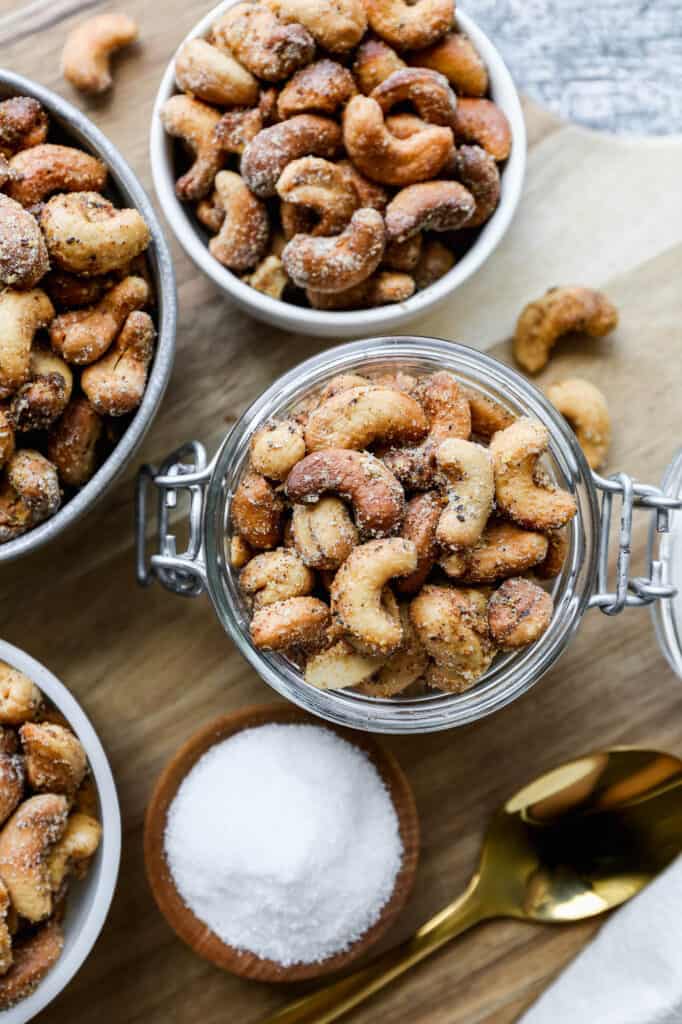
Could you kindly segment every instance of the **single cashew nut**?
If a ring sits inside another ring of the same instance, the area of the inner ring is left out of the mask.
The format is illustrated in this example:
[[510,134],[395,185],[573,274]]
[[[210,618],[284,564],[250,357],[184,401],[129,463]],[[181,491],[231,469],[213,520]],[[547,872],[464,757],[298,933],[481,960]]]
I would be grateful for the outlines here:
[[305,682],[321,690],[332,690],[353,687],[371,678],[387,660],[385,656],[371,656],[360,652],[342,639],[324,650],[315,653],[307,659],[304,674]]
[[403,630],[403,646],[387,660],[374,676],[359,684],[358,690],[366,696],[387,699],[403,692],[423,675],[429,663],[429,656],[423,647],[413,626],[409,614],[409,604],[402,604],[399,609],[400,620]]
[[266,81],[275,82],[289,77],[299,68],[310,63],[313,58],[315,47],[314,40],[303,24],[289,23],[281,19],[264,5],[246,2],[238,4],[230,8],[212,28],[212,38],[216,45],[232,54],[254,75]]
[[[495,649],[489,637],[487,618],[487,598],[476,590],[464,590],[427,584],[412,601],[410,607],[410,617],[420,641],[440,669],[445,671],[440,674],[441,682],[437,684],[441,689],[456,686],[460,690],[468,687],[480,678],[489,667],[495,655]],[[450,674],[459,677],[460,683],[451,682],[447,685]],[[427,674],[428,683],[434,686],[435,680],[433,674]]]
[[63,483],[72,487],[81,488],[94,474],[99,464],[98,447],[104,428],[101,418],[87,399],[81,395],[72,400],[63,414],[49,431],[47,447],[49,458],[56,467]]
[[347,226],[358,204],[358,198],[354,187],[343,170],[338,165],[317,157],[303,157],[288,164],[277,181],[276,190],[283,202],[282,211],[282,223],[288,238],[299,231],[288,232],[285,221],[284,208],[294,207],[296,213],[301,209],[314,215],[315,221],[308,233],[323,236],[338,234]]
[[315,584],[315,575],[291,549],[279,548],[272,551],[264,552],[252,558],[241,572],[239,581],[242,591],[253,599],[253,608],[257,610],[273,603],[295,597],[307,596],[313,591]]
[[536,480],[535,473],[539,460],[549,447],[549,433],[543,425],[529,417],[518,418],[511,426],[493,435],[489,450],[494,462],[496,499],[498,508],[521,526],[532,530],[545,531],[561,527],[575,515],[577,507],[573,496],[542,480]]
[[435,535],[439,543],[448,548],[470,547],[480,538],[492,511],[495,494],[495,484],[492,459],[488,449],[471,441],[452,438],[445,441],[437,448],[435,455],[440,474],[444,479],[447,504],[441,515]]
[[243,179],[254,194],[262,198],[266,198],[275,195],[277,182],[285,167],[294,160],[309,155],[332,159],[340,145],[341,131],[338,125],[330,119],[311,114],[301,114],[264,129],[248,144],[242,156],[240,169]]
[[438,72],[424,68],[408,67],[395,71],[372,91],[371,97],[378,102],[386,116],[395,104],[408,102],[414,105],[421,119],[425,122],[452,128],[454,124],[457,99],[446,78]]
[[456,260],[454,253],[446,246],[437,239],[427,239],[423,244],[418,262],[414,271],[414,277],[417,288],[422,290],[434,283],[450,271],[455,264]]
[[488,90],[488,76],[485,64],[469,39],[459,31],[448,32],[442,39],[430,46],[408,56],[408,61],[413,66],[432,69],[439,72],[445,76],[458,94],[467,97],[484,97]]
[[387,244],[382,262],[382,266],[398,272],[406,273],[413,272],[419,263],[422,247],[422,234],[417,234],[401,242],[392,241]]
[[358,196],[359,206],[375,209],[382,213],[385,209],[389,200],[389,195],[386,189],[362,175],[350,160],[342,160],[337,164],[343,171],[349,181],[355,189]]
[[92,94],[98,94],[106,91],[113,85],[109,62],[112,54],[135,41],[138,35],[138,24],[129,16],[121,12],[108,12],[93,17],[81,23],[69,33],[62,54],[62,74],[78,90]]
[[0,398],[7,397],[15,392],[29,378],[31,349],[36,331],[47,326],[55,315],[55,310],[47,295],[40,289],[21,291],[9,288],[0,291]]
[[548,544],[546,557],[535,567],[535,575],[542,579],[551,579],[560,575],[570,546],[570,537],[567,528],[549,531],[545,536]]
[[41,346],[34,346],[30,352],[29,373],[29,381],[16,392],[11,403],[11,416],[16,430],[22,432],[47,429],[63,412],[70,400],[73,386],[73,374],[67,363],[49,349]]
[[271,254],[259,263],[251,274],[244,277],[244,281],[256,290],[277,300],[281,300],[289,279],[284,269],[281,259],[277,255]]
[[220,112],[199,100],[179,93],[169,98],[161,109],[160,116],[166,132],[173,137],[179,138],[195,157],[190,169],[176,181],[175,192],[182,201],[198,200],[206,196],[213,185],[214,180],[225,159],[223,150],[215,134],[221,118]]
[[417,566],[414,572],[397,580],[395,586],[398,592],[404,594],[415,594],[422,588],[438,557],[439,547],[436,537],[436,532],[443,509],[443,502],[438,492],[426,492],[414,496],[407,502],[401,533],[402,537],[414,543],[417,551]]
[[355,548],[337,572],[331,587],[332,612],[335,620],[353,638],[353,642],[361,645],[360,649],[371,654],[391,654],[399,648],[404,637],[401,622],[388,613],[382,602],[383,591],[389,580],[415,571],[417,564],[417,549],[411,541],[395,537],[371,541]]
[[61,838],[66,826],[68,810],[68,801],[63,795],[45,794],[32,797],[22,803],[0,832],[0,875],[10,895],[12,905],[18,914],[34,923],[43,920],[51,914],[53,906],[52,893],[49,880],[48,857],[55,843]]
[[0,287],[6,286],[27,289],[33,288],[49,269],[49,259],[46,245],[37,222],[21,205],[0,192]]
[[305,26],[317,42],[323,49],[333,53],[344,53],[354,48],[361,40],[367,28],[367,18],[362,0],[269,0],[268,6],[287,22],[299,23]]
[[249,189],[239,174],[232,171],[220,171],[215,178],[215,188],[225,215],[219,233],[209,243],[210,252],[223,265],[238,272],[254,267],[264,255],[267,248],[269,236],[269,223],[266,207]]
[[250,109],[240,109],[228,111],[222,115],[214,130],[214,137],[223,152],[241,155],[246,147],[264,127],[263,117],[259,108],[255,107]]
[[538,372],[547,364],[551,350],[560,337],[570,332],[586,333],[589,337],[600,338],[610,333],[618,324],[618,311],[603,293],[589,288],[571,286],[550,289],[540,298],[528,304],[521,313],[517,322],[513,347],[514,356],[521,366],[530,373]]
[[241,481],[233,497],[231,508],[231,520],[234,528],[246,541],[251,547],[257,550],[275,548],[280,542],[282,530],[283,502],[270,483],[262,476],[255,473],[248,473]]
[[454,0],[419,0],[411,5],[405,0],[365,0],[367,19],[372,30],[385,41],[400,50],[413,50],[428,46],[446,33],[452,26],[455,14]]
[[284,120],[294,115],[308,112],[332,115],[357,92],[355,82],[350,71],[342,65],[326,58],[300,69],[286,84],[280,93],[277,102],[278,115]]
[[73,873],[78,877],[83,877],[84,872],[98,848],[102,834],[102,827],[96,819],[86,814],[76,811],[69,816],[64,834],[53,847],[48,859],[48,873],[53,894],[59,892],[68,876]]
[[105,275],[98,277],[86,278],[60,269],[50,270],[42,282],[42,286],[56,306],[62,309],[70,309],[94,304],[99,300],[107,289],[114,283],[113,276]]
[[62,929],[57,920],[53,918],[37,930],[29,932],[26,937],[16,940],[13,944],[13,962],[11,967],[0,981],[0,1010],[10,1009],[18,1002],[28,997],[38,986],[58,960],[62,953],[64,944]]
[[380,263],[384,250],[385,232],[383,219],[377,210],[361,209],[355,212],[346,228],[338,235],[330,237],[315,237],[311,235],[299,234],[289,241],[282,254],[282,260],[289,277],[300,287],[322,292],[333,292],[342,291],[358,284],[370,276]]
[[0,152],[6,159],[20,150],[40,144],[46,140],[49,125],[47,115],[40,103],[35,98],[24,96],[15,96],[0,102]]
[[243,105],[248,106],[257,102],[259,94],[259,86],[256,78],[234,57],[203,39],[198,38],[186,41],[177,53],[175,64],[176,83],[179,89],[204,102],[221,106]]
[[479,145],[484,149],[498,162],[506,160],[510,154],[512,142],[511,128],[504,111],[489,99],[461,97],[458,102],[455,117],[454,131],[457,142],[464,142]]
[[479,146],[459,146],[455,156],[455,175],[473,196],[476,204],[474,212],[465,224],[467,228],[479,227],[490,218],[499,204],[500,194],[500,173],[494,158]]
[[472,389],[466,389],[466,396],[469,402],[471,417],[471,433],[488,442],[496,432],[504,429],[512,424],[516,418],[513,413],[488,395],[480,391]]
[[409,444],[422,439],[428,431],[428,422],[421,406],[414,398],[398,390],[369,385],[347,389],[329,398],[310,414],[305,429],[306,448],[310,452],[331,448],[362,450],[377,441],[387,444]]
[[20,728],[20,738],[25,757],[26,770],[28,781],[33,790],[56,793],[72,797],[83,781],[87,766],[87,759],[81,743],[70,730],[58,724],[27,722]]
[[467,225],[473,215],[476,208],[475,198],[461,183],[452,181],[430,181],[411,185],[401,190],[388,205],[386,213],[386,230],[389,240],[404,241],[422,230],[444,231],[453,231]]
[[382,40],[370,37],[358,47],[353,66],[353,73],[360,89],[366,95],[370,95],[374,89],[395,72],[406,67],[405,63],[391,47]]
[[335,497],[328,496],[321,499],[314,505],[296,504],[293,510],[292,525],[295,548],[305,565],[322,570],[335,570],[344,562],[358,542],[358,532],[344,503]]
[[153,356],[156,333],[152,318],[145,312],[137,310],[129,313],[118,336],[106,355],[87,367],[81,375],[81,388],[93,407],[100,415],[117,417],[131,413],[139,406],[146,388],[149,366]]
[[40,706],[42,698],[39,690],[25,674],[0,661],[0,726],[18,726],[32,719]]
[[530,580],[520,577],[516,577],[505,581],[491,597],[488,606],[488,619],[490,632],[494,641],[499,647],[512,649],[526,646],[534,642],[548,629],[553,613],[553,603],[551,595]]
[[294,420],[288,419],[281,421],[273,421],[260,428],[252,437],[250,445],[251,462],[255,471],[270,479],[280,481],[285,479],[295,464],[304,457],[306,448],[302,426]]
[[296,647],[304,647],[316,644],[324,634],[330,623],[329,607],[322,601],[313,597],[302,596],[289,598],[261,608],[254,613],[250,626],[251,637],[256,647],[265,650],[285,650]]
[[395,532],[400,525],[404,512],[404,494],[401,486],[393,475],[380,461],[370,454],[342,449],[330,449],[309,454],[295,466],[286,480],[286,492],[292,502],[315,503],[325,493],[335,493],[353,506],[355,523],[363,537],[383,537]]
[[10,197],[25,207],[32,207],[42,202],[54,192],[101,192],[106,184],[108,172],[105,164],[91,155],[73,147],[45,143],[20,152],[11,159],[10,165],[16,175],[8,190]]
[[51,259],[62,269],[87,276],[101,275],[120,269],[134,259],[148,247],[151,236],[149,228],[140,214],[135,209],[118,209],[96,192],[77,192],[57,195],[50,199],[40,213],[40,222]]
[[548,537],[540,532],[524,530],[512,523],[502,520],[490,520],[479,540],[470,550],[445,555],[439,563],[448,575],[473,583],[491,583],[503,578],[517,575],[542,564],[548,554]]
[[389,131],[380,105],[373,98],[358,95],[351,99],[344,110],[343,119],[343,141],[349,156],[363,174],[369,178],[380,183],[400,187],[436,177],[451,156],[453,148],[453,135],[449,126],[429,125],[407,138],[399,139]]
[[229,543],[229,564],[233,569],[238,571],[245,567],[253,556],[253,552],[247,542],[239,534],[233,534]]
[[368,386],[372,383],[369,378],[355,373],[346,373],[336,375],[330,379],[320,393],[315,408],[318,408],[331,398],[343,391],[358,387]]
[[80,365],[92,363],[101,358],[110,347],[130,314],[144,306],[150,299],[150,288],[142,277],[129,276],[109,290],[94,307],[59,314],[52,322],[49,331],[51,345],[56,352],[69,362]]
[[600,389],[590,382],[580,378],[568,378],[550,385],[547,389],[547,397],[565,418],[573,429],[591,468],[598,469],[606,463],[611,437],[611,426],[607,401]]
[[[25,777],[24,765],[22,757],[14,751],[0,750],[0,827],[9,817],[13,813],[23,797]],[[1,881],[0,884],[0,974],[3,973],[2,966],[3,960],[2,923],[3,917],[2,894]]]
[[312,308],[327,310],[336,310],[370,308],[388,304],[404,302],[415,293],[415,280],[408,274],[389,271],[379,271],[359,284],[339,292],[329,293],[307,289],[306,294]]
[[7,542],[24,533],[33,526],[37,525],[57,512],[62,501],[56,467],[37,451],[27,448],[16,452],[8,461],[0,487],[0,543]]

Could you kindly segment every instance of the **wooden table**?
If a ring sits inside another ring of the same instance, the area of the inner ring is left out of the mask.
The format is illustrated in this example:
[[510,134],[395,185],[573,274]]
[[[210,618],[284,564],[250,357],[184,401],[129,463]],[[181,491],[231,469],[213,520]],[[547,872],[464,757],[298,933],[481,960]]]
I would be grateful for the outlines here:
[[[89,961],[65,993],[41,1017],[43,1024],[137,1024],[256,1022],[286,999],[289,993],[237,980],[205,964],[177,941],[151,902],[142,867],[143,812],[154,778],[176,746],[214,715],[273,696],[228,641],[205,599],[187,602],[156,587],[143,592],[134,584],[132,483],[136,465],[81,528],[19,564],[3,567],[0,634],[44,662],[70,686],[91,717],[110,755],[124,814],[124,849],[120,883],[107,925]],[[682,319],[680,307],[682,140],[618,141],[565,125],[527,104],[531,154],[524,198],[512,228],[492,260],[445,307],[414,325],[415,333],[429,333],[488,347],[505,341],[521,304],[553,284],[575,282],[603,286],[620,307],[623,324],[607,342],[562,347],[545,376],[552,379],[575,367],[605,387],[614,413],[612,465],[656,483],[682,437]],[[633,611],[613,620],[589,612],[569,651],[535,689],[505,711],[472,727],[441,734],[387,740],[413,782],[423,827],[423,852],[416,892],[390,940],[400,940],[460,891],[473,870],[483,825],[500,801],[528,778],[574,754],[612,743],[639,743],[682,752],[682,686],[658,651],[648,613]],[[320,348],[320,341],[286,335],[251,321],[219,295],[174,244],[180,300],[177,363],[168,394],[138,461],[159,459],[179,443],[196,436],[213,451],[228,425],[275,376]],[[347,1019],[355,1024],[383,1019],[399,1024],[504,1024],[513,1021],[592,935],[595,924],[545,928],[502,921],[478,928]],[[87,106],[93,119],[116,143],[149,188],[147,137],[153,98],[163,68],[181,37],[207,8],[198,0],[171,0],[163,5],[128,0],[125,8],[140,19],[143,41],[138,51],[120,60],[113,97]],[[0,61],[73,99],[58,70],[63,37],[80,13],[109,5],[75,0],[0,0]],[[637,521],[635,555],[643,553],[646,523]]]

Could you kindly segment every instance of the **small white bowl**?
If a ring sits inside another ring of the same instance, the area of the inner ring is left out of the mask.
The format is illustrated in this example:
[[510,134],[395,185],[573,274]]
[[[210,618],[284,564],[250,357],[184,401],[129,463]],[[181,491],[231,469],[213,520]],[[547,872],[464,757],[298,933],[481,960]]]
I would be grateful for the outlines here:
[[[510,123],[513,142],[510,156],[503,170],[500,205],[466,255],[445,275],[432,285],[399,304],[346,312],[329,312],[310,309],[274,299],[253,289],[224,267],[211,255],[207,247],[207,237],[192,218],[189,208],[177,199],[174,188],[173,140],[165,133],[160,116],[161,107],[177,90],[175,79],[175,55],[166,69],[159,88],[153,114],[150,139],[151,168],[155,187],[163,211],[176,237],[194,263],[242,308],[260,320],[291,331],[325,337],[344,338],[388,333],[407,324],[443,301],[482,266],[505,234],[520,199],[526,163],[526,132],[520,101],[511,76],[500,54],[480,28],[458,8],[457,24],[471,40],[488,68],[491,98],[503,109]],[[215,20],[238,0],[224,0],[194,27],[186,39],[206,36]]]
[[77,972],[91,951],[105,922],[116,886],[121,851],[121,819],[114,779],[104,750],[91,724],[79,705],[64,685],[44,666],[17,648],[0,640],[0,659],[27,675],[65,717],[85,749],[98,793],[102,828],[102,840],[85,879],[75,883],[70,890],[64,924],[64,947],[61,957],[32,994],[8,1010],[0,1011],[0,1024],[26,1024],[55,999]]

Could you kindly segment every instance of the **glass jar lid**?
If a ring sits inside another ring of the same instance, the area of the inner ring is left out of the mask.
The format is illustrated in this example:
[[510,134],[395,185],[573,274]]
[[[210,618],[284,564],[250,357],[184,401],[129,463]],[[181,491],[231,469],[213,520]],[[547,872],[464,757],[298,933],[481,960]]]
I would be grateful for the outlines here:
[[[677,593],[671,598],[656,602],[650,607],[659,643],[673,671],[682,679],[682,509],[671,509],[667,514],[669,519],[667,532],[661,532],[656,520],[652,521],[649,540],[650,555],[660,563],[661,584],[677,586]],[[680,449],[668,468],[661,484],[664,493],[674,499],[682,499],[682,449]]]

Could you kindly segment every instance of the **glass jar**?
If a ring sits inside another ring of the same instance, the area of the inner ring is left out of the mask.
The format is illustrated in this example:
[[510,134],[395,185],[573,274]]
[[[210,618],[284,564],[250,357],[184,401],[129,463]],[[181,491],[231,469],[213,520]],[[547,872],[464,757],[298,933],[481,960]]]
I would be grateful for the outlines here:
[[[644,507],[655,519],[654,536],[667,532],[671,509],[682,507],[682,502],[654,487],[636,484],[623,473],[605,480],[592,472],[571,428],[543,394],[519,373],[490,356],[463,345],[431,338],[396,337],[366,340],[342,345],[314,356],[275,381],[240,417],[209,464],[202,445],[192,441],[172,454],[160,467],[143,466],[137,482],[138,580],[146,585],[156,578],[170,590],[189,597],[207,592],[224,630],[263,679],[280,694],[318,716],[338,724],[369,731],[391,733],[422,733],[470,723],[505,706],[533,686],[558,658],[574,634],[587,608],[594,605],[607,614],[616,614],[626,606],[651,604],[676,594],[652,542],[647,577],[630,578],[630,537],[633,508]],[[320,690],[306,683],[300,670],[284,656],[256,649],[249,636],[249,609],[238,586],[238,574],[228,562],[231,499],[245,469],[252,434],[271,418],[284,416],[338,373],[380,374],[399,369],[416,375],[448,370],[467,387],[484,393],[517,415],[531,415],[549,430],[550,447],[544,466],[558,485],[574,494],[578,512],[569,525],[570,545],[562,571],[552,584],[554,612],[550,627],[536,643],[520,651],[501,655],[476,685],[460,695],[435,691],[423,696],[381,699],[346,690]],[[168,514],[184,491],[189,497],[189,541],[180,555]],[[151,487],[158,492],[158,550],[147,559],[145,539],[148,497]],[[615,501],[621,502],[615,586],[608,587],[608,559],[611,521]]]

